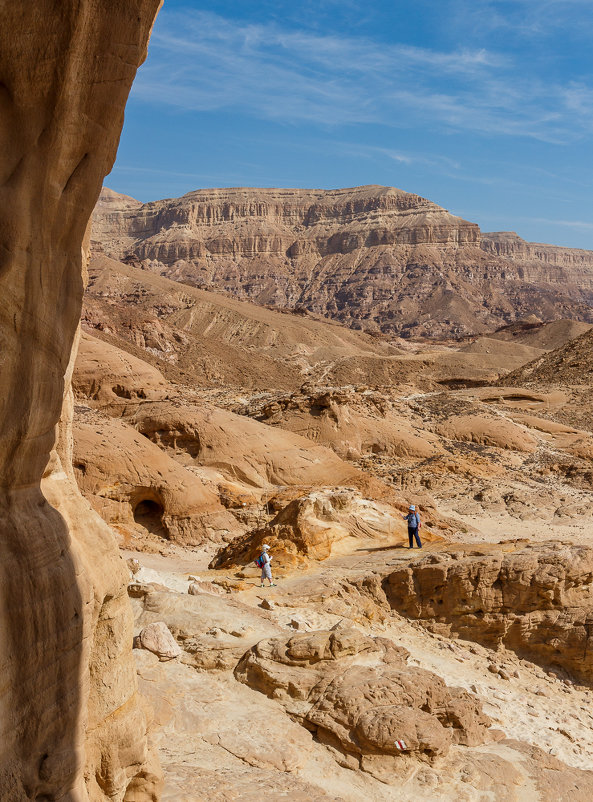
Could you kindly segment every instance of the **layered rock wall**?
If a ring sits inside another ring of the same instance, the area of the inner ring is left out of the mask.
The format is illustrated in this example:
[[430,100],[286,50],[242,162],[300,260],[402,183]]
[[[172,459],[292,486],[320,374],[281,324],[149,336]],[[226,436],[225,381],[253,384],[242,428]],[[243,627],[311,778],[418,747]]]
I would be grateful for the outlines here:
[[494,648],[503,645],[522,656],[546,666],[567,671],[587,683],[593,682],[593,646],[590,639],[593,632],[593,549],[588,547],[542,544],[509,554],[488,554],[456,552],[430,556],[394,571],[384,582],[385,593],[393,609],[412,618],[426,621],[441,632],[452,633]]
[[90,509],[75,487],[70,467],[71,357],[80,314],[83,285],[83,236],[102,181],[115,157],[125,102],[137,68],[142,61],[159,0],[39,0],[34,4],[4,3],[0,10],[0,323],[2,370],[0,385],[0,761],[0,797],[7,802],[30,799],[77,800],[155,799],[160,784],[147,749],[146,718],[138,699],[131,650],[132,621],[125,594],[126,575],[110,531]]
[[483,252],[502,257],[515,263],[521,270],[526,281],[547,281],[554,283],[566,279],[572,284],[585,290],[593,296],[593,251],[582,249],[576,249],[526,241],[513,232],[483,233],[480,244]]
[[[94,215],[93,246],[108,255],[199,287],[219,289],[260,304],[302,308],[331,317],[361,330],[437,336],[481,332],[532,314],[547,320],[564,316],[593,321],[593,254],[568,259],[562,248],[549,248],[541,259],[539,246],[522,255],[490,240],[484,245],[478,225],[455,216],[427,199],[390,187],[369,186],[336,190],[270,189],[214,189],[194,191],[180,198],[142,204],[104,189]],[[551,250],[561,254],[552,259]]]

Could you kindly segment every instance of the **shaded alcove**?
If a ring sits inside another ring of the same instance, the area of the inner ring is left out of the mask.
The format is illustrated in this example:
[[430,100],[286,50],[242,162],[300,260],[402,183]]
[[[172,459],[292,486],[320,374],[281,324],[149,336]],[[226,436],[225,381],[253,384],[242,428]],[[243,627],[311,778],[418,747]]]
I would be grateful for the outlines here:
[[160,503],[152,499],[143,499],[136,503],[133,513],[134,521],[145,528],[149,532],[162,538],[169,539],[169,534],[167,528],[163,521],[164,509]]

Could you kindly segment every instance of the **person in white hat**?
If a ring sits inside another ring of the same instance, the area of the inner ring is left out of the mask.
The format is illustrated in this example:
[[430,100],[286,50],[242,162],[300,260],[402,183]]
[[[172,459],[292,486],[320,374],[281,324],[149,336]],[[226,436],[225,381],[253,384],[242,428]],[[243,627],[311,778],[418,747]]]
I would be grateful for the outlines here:
[[409,548],[413,549],[414,540],[416,541],[416,545],[421,549],[422,545],[419,534],[419,530],[421,526],[421,522],[419,513],[416,509],[415,505],[410,504],[408,514],[403,516],[403,519],[408,521],[408,528]]
[[256,562],[261,568],[261,583],[260,587],[264,587],[264,581],[267,577],[270,587],[275,586],[272,580],[271,565],[272,556],[268,554],[270,547],[266,543],[262,547],[262,553]]

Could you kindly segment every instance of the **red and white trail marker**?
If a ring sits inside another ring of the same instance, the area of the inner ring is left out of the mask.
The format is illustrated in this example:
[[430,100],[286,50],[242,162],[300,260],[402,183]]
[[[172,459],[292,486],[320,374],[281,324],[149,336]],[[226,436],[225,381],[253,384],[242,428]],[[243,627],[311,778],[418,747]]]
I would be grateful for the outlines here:
[[400,750],[405,750],[408,748],[403,740],[396,740],[395,743],[396,747]]

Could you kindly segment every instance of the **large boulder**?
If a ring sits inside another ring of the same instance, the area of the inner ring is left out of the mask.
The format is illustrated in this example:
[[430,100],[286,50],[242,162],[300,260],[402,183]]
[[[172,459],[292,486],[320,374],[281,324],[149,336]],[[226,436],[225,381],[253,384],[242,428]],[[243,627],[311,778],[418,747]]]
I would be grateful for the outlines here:
[[404,528],[401,519],[394,509],[384,504],[366,499],[353,489],[340,488],[313,491],[292,501],[266,526],[237,538],[219,551],[211,563],[210,568],[222,567],[227,568],[252,562],[261,552],[261,546],[265,543],[271,546],[275,565],[289,568],[305,565],[311,560],[324,560],[333,554],[346,553],[363,544],[394,544],[402,540]]
[[385,639],[369,637],[350,627],[278,637],[257,643],[242,659],[235,670],[235,677],[240,681],[280,702],[291,716],[313,731],[318,739],[336,751],[340,762],[351,768],[359,768],[383,779],[402,770],[411,756],[427,760],[447,754],[452,744],[478,745],[490,741],[489,720],[477,699],[462,689],[448,687],[441,678],[431,672],[407,665],[408,652]]

